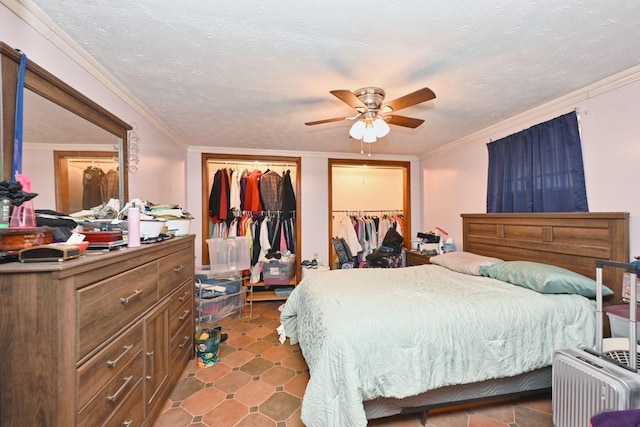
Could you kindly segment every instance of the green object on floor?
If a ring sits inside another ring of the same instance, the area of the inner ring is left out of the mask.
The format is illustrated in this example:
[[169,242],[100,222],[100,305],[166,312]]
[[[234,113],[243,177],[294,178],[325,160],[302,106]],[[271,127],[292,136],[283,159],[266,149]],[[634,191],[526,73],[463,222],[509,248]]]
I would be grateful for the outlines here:
[[219,330],[215,329],[204,329],[196,333],[195,339],[195,343],[198,367],[204,368],[214,366],[219,360],[219,348],[221,340],[221,334]]

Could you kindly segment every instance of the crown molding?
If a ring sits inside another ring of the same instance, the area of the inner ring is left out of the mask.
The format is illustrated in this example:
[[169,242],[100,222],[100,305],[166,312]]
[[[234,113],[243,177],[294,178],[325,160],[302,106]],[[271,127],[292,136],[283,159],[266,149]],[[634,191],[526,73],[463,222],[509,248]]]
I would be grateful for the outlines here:
[[421,160],[437,155],[462,145],[482,140],[487,140],[496,135],[517,127],[529,127],[530,123],[543,116],[561,111],[575,110],[579,107],[579,103],[636,82],[640,80],[640,64],[611,76],[561,97],[500,122],[434,149],[420,156]]

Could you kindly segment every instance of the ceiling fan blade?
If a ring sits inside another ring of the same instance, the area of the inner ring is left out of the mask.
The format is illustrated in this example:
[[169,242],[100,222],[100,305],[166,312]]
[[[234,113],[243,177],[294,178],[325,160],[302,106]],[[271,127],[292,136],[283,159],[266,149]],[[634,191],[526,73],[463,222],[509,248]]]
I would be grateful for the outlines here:
[[426,120],[419,119],[403,116],[394,115],[393,115],[383,117],[390,124],[411,128],[416,128],[422,124]]
[[351,107],[357,110],[360,109],[366,109],[366,105],[359,100],[351,91],[347,90],[333,90],[329,92]]
[[314,125],[328,123],[333,122],[342,121],[346,119],[345,117],[337,117],[339,118],[334,118],[316,121],[308,122],[305,123],[305,125],[309,126]]
[[382,112],[386,112],[395,111],[415,105],[424,102],[437,98],[435,94],[430,88],[424,88],[404,96],[391,101],[383,105],[381,109]]

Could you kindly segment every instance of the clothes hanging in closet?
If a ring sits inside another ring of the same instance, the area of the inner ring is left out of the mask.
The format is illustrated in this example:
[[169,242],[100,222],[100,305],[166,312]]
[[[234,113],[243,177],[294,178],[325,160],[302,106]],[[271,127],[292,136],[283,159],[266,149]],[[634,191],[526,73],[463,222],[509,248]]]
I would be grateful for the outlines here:
[[264,210],[269,211],[281,212],[284,218],[295,218],[296,200],[289,169],[282,176],[272,170],[268,170],[263,173],[259,169],[250,172],[246,169],[240,174],[237,169],[221,168],[216,171],[210,192],[209,201],[209,217],[213,223],[224,222],[230,223],[233,218],[241,211],[259,212]]
[[404,222],[403,216],[399,214],[386,214],[379,216],[357,215],[348,215],[344,212],[334,216],[333,229],[334,237],[343,238],[345,239],[351,250],[353,257],[357,257],[357,261],[360,267],[364,265],[367,255],[374,252],[383,240],[387,232],[391,228],[395,228],[398,233],[403,234]]
[[83,188],[82,205],[83,209],[90,209],[100,205],[103,203],[102,192],[102,184],[105,174],[102,169],[94,166],[88,166],[83,173]]
[[114,169],[110,169],[106,174],[102,181],[102,198],[103,202],[107,202],[111,199],[120,199],[119,188],[119,174],[118,170]]

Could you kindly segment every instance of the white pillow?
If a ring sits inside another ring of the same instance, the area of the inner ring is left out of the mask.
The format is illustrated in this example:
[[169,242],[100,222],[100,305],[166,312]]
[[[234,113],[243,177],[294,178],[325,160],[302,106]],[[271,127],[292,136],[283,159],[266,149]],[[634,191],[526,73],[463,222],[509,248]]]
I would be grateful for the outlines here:
[[480,268],[484,266],[489,266],[498,263],[505,262],[501,259],[484,256],[473,253],[461,251],[455,252],[456,251],[430,257],[429,263],[439,265],[456,272],[477,276],[481,275]]

